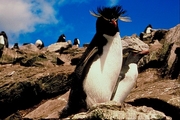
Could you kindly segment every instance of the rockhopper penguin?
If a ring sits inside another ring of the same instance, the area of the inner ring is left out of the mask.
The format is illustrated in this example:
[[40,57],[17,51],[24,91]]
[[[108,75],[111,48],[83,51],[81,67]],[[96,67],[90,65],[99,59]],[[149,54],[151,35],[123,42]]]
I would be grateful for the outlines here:
[[[4,41],[3,39],[4,43],[3,42],[4,46],[4,47],[8,48],[9,47],[8,38],[5,32],[3,31],[1,31],[0,36],[3,36]],[[0,42],[2,45],[2,39]]]
[[115,101],[119,103],[123,103],[126,98],[129,94],[134,86],[135,86],[138,75],[138,67],[137,65],[140,59],[145,55],[149,53],[149,50],[144,50],[140,51],[130,51],[129,54],[125,60],[123,60],[122,68],[120,73],[121,79],[117,84],[117,88],[111,99],[111,100]]
[[130,21],[128,17],[121,16],[127,12],[120,6],[115,6],[113,7],[107,7],[97,8],[98,13],[90,12],[93,16],[97,17],[96,26],[96,32],[93,38],[88,47],[82,56],[74,71],[71,76],[72,82],[69,98],[66,106],[60,113],[60,118],[64,118],[68,116],[76,113],[80,111],[81,108],[86,109],[91,108],[93,104],[100,103],[110,101],[111,96],[117,80],[120,73],[122,62],[123,55],[122,54],[122,48],[120,35],[118,25],[118,19],[125,21]]

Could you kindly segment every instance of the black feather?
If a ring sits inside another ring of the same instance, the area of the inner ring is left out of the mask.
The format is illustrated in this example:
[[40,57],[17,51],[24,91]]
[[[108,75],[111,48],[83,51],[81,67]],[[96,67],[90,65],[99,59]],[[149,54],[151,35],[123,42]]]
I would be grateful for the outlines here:
[[97,10],[97,12],[104,17],[108,18],[109,19],[114,19],[112,18],[118,19],[119,16],[121,16],[127,12],[121,8],[123,7],[119,6],[115,6],[113,7],[100,7],[102,8],[98,7]]

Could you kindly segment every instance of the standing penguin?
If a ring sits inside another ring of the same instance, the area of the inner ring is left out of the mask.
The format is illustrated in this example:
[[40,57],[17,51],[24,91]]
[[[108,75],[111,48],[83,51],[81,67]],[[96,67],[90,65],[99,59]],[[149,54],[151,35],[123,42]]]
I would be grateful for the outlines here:
[[61,34],[58,39],[57,42],[66,42],[66,38],[65,34]]
[[152,25],[150,24],[145,28],[144,33],[149,34],[152,32]]
[[98,8],[97,11],[99,13],[90,12],[93,16],[97,17],[96,26],[96,33],[93,38],[88,47],[82,56],[79,63],[76,67],[75,71],[71,75],[72,81],[71,89],[67,105],[60,113],[60,118],[64,118],[72,114],[74,114],[80,111],[80,109],[86,109],[91,108],[93,104],[109,101],[119,75],[121,68],[123,55],[122,54],[122,48],[120,35],[118,25],[118,19],[125,21],[129,21],[129,17],[123,17],[121,16],[127,12],[120,6],[116,6],[112,7],[108,7]]
[[77,37],[76,39],[75,37],[73,45],[77,47],[79,47],[80,43],[80,41]]
[[42,40],[38,39],[37,41],[36,39],[35,45],[38,47],[36,48],[42,49],[44,46],[44,42]]
[[111,97],[111,100],[115,101],[119,103],[123,103],[125,99],[129,94],[132,89],[135,85],[138,75],[138,67],[137,65],[140,59],[145,55],[149,53],[149,50],[144,50],[139,52],[137,51],[130,51],[130,52],[127,58],[123,61],[122,68],[120,73],[120,77],[123,78],[115,84],[117,84],[117,88],[115,87],[116,88]]
[[0,35],[0,50],[2,51],[4,49],[4,45],[5,43],[3,35]]
[[5,32],[3,31],[1,31],[0,36],[3,36],[4,38],[4,45],[7,49],[9,47],[8,38]]

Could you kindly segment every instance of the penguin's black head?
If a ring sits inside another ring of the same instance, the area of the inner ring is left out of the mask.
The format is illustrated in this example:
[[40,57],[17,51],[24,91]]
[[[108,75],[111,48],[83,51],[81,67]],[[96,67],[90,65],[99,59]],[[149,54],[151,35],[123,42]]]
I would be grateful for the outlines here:
[[64,40],[65,40],[66,37],[65,34],[63,34],[59,37]]
[[3,31],[2,30],[0,34],[4,36],[3,37],[7,39],[7,36],[5,32]]
[[148,27],[152,28],[152,25],[150,23],[147,27],[148,29]]
[[123,17],[121,16],[127,12],[121,8],[123,7],[119,6],[115,6],[113,7],[107,7],[97,8],[97,12],[99,13],[91,12],[90,12],[92,15],[98,18],[96,22],[96,29],[97,33],[106,34],[112,36],[113,36],[117,33],[115,32],[119,32],[118,23],[118,19],[125,21],[128,21],[128,18],[127,17]]

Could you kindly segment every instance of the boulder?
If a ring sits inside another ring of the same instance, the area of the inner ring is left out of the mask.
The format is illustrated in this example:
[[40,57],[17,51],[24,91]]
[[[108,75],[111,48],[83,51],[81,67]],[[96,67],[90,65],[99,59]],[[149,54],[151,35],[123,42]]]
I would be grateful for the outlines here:
[[38,119],[43,118],[47,119],[56,118],[58,119],[59,115],[59,111],[63,109],[63,108],[67,103],[68,98],[69,94],[69,91],[67,92],[63,95],[56,98],[57,99],[52,99],[47,101],[32,111],[23,117],[23,118],[30,119]]
[[68,78],[69,74],[74,70],[74,66],[48,67],[25,67],[17,65],[12,65],[10,66],[0,66],[1,71],[0,76],[0,107],[0,119],[2,119],[15,112],[18,110],[26,109],[30,107],[32,107],[37,104],[44,99],[46,99],[54,97],[62,94],[68,91],[70,87],[71,82]]
[[[180,38],[179,29],[180,31],[180,24],[168,30],[156,30],[154,34],[155,36],[153,37],[158,39],[153,39],[154,42],[153,43],[149,43],[150,49],[150,53],[146,56],[141,59],[139,63],[140,68],[141,66],[141,71],[142,71],[148,68],[159,68],[160,70],[160,76],[163,77],[169,77],[171,76],[172,66],[175,61],[176,56],[175,52],[174,52],[176,48],[180,46],[178,41]],[[157,31],[157,34],[156,33]]]
[[137,36],[131,36],[129,37],[127,36],[122,38],[122,42],[123,50],[130,49],[135,50],[133,51],[138,51],[149,50],[149,45],[140,40]]
[[120,119],[118,120],[124,119],[126,120],[131,119],[135,119],[140,120],[145,119],[162,120],[162,119],[167,120],[171,120],[171,117],[166,116],[164,113],[157,111],[149,107],[144,106],[140,107],[136,107],[128,105],[125,105],[123,106],[117,103],[110,101],[110,102],[96,105],[87,112],[77,114],[71,117],[70,119],[75,120],[88,120],[101,119],[99,120],[108,119]]
[[30,44],[26,44],[19,47],[20,51],[21,50],[27,51],[26,50],[35,52],[39,51],[39,50],[36,45],[35,45],[31,43]]
[[2,52],[2,54],[0,58],[0,64],[12,64],[18,59],[20,59],[24,56],[22,56],[15,51],[8,48],[4,48]]
[[57,43],[52,44],[47,47],[47,51],[52,52],[61,52],[65,49],[66,49],[70,47],[72,45],[67,42],[59,42]]

